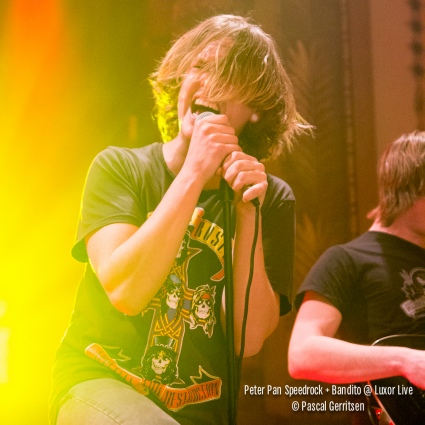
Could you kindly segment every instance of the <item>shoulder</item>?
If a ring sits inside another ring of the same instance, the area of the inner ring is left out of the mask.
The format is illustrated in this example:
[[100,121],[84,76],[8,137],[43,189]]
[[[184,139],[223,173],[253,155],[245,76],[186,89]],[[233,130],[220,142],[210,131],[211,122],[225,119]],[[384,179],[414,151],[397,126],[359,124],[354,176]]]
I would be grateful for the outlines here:
[[362,269],[363,264],[369,262],[370,258],[367,252],[371,250],[367,246],[370,238],[367,232],[354,239],[346,243],[333,245],[324,251],[312,267],[307,275],[303,285],[307,285],[313,282],[321,282],[327,285],[331,283],[339,284],[351,282],[356,279],[358,271]]
[[331,246],[324,251],[309,271],[300,288],[297,295],[295,304],[298,308],[306,291],[310,290],[314,291],[327,298],[338,310],[343,311],[346,302],[352,295],[357,279],[364,266],[370,262],[370,257],[367,253],[371,251],[373,243],[373,236],[367,232],[362,234],[358,237],[348,242]]
[[293,191],[289,184],[280,178],[270,174],[267,174],[268,190],[273,197],[279,197],[279,199],[290,200],[295,201],[295,197]]
[[350,263],[352,263],[350,250],[346,248],[346,244],[342,244],[338,245],[334,245],[326,249],[319,257],[315,263],[311,268],[309,272],[307,277],[312,278],[312,276],[322,275],[325,273],[330,273],[334,274],[338,270],[348,271],[347,265],[348,267]]
[[339,249],[345,254],[345,256],[353,259],[353,261],[360,262],[371,262],[374,255],[379,255],[382,251],[382,245],[385,244],[386,237],[382,238],[380,234],[376,232],[367,231],[356,238],[344,244],[339,245]]
[[113,146],[109,146],[97,154],[93,161],[93,165],[116,166],[124,164],[134,164],[136,165],[142,162],[151,161],[151,160],[160,156],[161,146],[160,142],[137,148],[129,148]]
[[270,174],[267,174],[268,187],[265,199],[263,205],[262,210],[262,214],[265,215],[272,211],[285,211],[283,210],[294,212],[295,210],[295,197],[292,189],[287,182],[277,177]]
[[356,238],[344,243],[334,245],[326,249],[317,262],[320,265],[331,263],[334,267],[337,263],[342,263],[346,267],[348,262],[354,264],[358,259],[359,257],[363,256],[374,249],[374,245],[376,245],[374,236],[369,233],[371,232],[366,232]]
[[87,182],[98,182],[122,179],[137,182],[143,181],[143,176],[152,174],[154,175],[166,173],[167,168],[165,165],[162,154],[161,143],[155,143],[139,148],[130,148],[111,146],[106,148],[97,154],[90,165]]

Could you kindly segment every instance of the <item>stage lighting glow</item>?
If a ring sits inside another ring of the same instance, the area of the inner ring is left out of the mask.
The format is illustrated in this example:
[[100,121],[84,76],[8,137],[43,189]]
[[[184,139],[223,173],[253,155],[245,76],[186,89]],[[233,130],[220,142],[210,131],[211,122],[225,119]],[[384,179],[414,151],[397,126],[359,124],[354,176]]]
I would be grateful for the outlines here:
[[0,299],[0,384],[8,383],[9,379],[9,375],[8,370],[9,345],[10,329],[2,325],[2,320],[6,313],[6,302]]

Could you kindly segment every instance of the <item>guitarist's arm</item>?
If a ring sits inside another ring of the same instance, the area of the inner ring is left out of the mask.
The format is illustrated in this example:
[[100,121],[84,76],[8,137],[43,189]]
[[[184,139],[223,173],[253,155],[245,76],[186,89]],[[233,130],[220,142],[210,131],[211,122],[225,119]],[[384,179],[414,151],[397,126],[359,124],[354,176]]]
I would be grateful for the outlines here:
[[425,389],[425,352],[402,347],[364,346],[336,339],[335,335],[341,322],[342,317],[340,311],[319,294],[312,291],[307,291],[297,316],[290,341],[288,357],[289,372],[293,378],[321,381],[331,383],[354,383],[378,379],[393,376],[403,376],[416,386]]

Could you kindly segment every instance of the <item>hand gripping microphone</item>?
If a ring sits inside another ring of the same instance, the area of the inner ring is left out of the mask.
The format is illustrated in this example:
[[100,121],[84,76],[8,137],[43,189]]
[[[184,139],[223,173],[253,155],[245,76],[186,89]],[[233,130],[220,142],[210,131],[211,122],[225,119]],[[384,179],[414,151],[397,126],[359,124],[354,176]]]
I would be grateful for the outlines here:
[[[233,192],[227,183],[223,178],[220,185],[221,190],[223,191],[223,195],[225,199],[233,199]],[[216,114],[210,111],[205,111],[201,113],[196,117],[195,122],[196,122],[205,118],[212,115]],[[258,198],[255,198],[251,200],[251,202],[255,207],[259,207],[260,203]]]

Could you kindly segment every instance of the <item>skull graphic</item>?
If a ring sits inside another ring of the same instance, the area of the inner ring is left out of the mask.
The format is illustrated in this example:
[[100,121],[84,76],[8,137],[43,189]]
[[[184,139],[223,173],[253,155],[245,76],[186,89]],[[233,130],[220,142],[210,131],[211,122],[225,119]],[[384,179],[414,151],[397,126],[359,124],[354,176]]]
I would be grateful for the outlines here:
[[211,337],[213,332],[213,328],[216,321],[214,310],[216,289],[215,286],[211,287],[206,284],[198,286],[193,295],[189,318],[190,320],[190,328],[194,329],[199,326],[203,327],[206,334]]
[[164,351],[160,351],[157,355],[152,358],[152,368],[157,375],[162,375],[166,370],[171,361],[171,360],[166,354]]
[[169,287],[167,291],[166,303],[170,308],[175,309],[178,307],[178,304],[183,294],[183,292],[181,288],[175,287]]
[[199,318],[204,320],[208,318],[211,313],[211,296],[208,294],[204,294],[201,298],[196,304],[195,309],[195,315]]
[[142,359],[140,371],[141,375],[146,379],[159,381],[165,384],[173,382],[178,377],[177,355],[172,347],[174,346],[176,341],[169,337],[163,335],[159,335],[154,338],[154,344],[148,348]]

